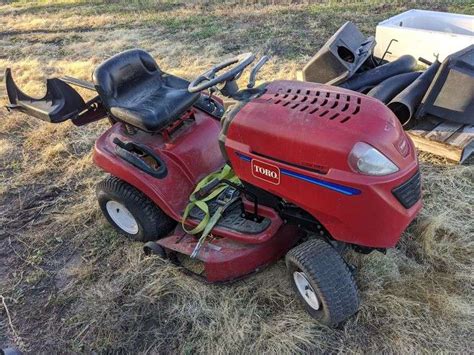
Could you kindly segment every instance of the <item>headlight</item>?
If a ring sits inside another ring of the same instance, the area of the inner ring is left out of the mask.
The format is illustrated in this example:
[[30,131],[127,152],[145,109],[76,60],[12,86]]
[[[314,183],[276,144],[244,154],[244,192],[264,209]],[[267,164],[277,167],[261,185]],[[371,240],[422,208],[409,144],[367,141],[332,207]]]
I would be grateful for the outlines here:
[[352,169],[358,172],[369,175],[387,175],[398,171],[399,170],[397,166],[379,151],[373,147],[363,142],[357,142],[354,146],[350,154],[349,155],[348,162]]

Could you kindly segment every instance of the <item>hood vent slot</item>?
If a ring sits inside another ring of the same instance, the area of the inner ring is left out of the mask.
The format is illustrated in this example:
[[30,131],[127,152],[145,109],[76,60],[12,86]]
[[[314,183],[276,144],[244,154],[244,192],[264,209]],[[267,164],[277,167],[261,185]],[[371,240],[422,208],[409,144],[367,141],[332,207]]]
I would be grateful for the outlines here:
[[[361,98],[339,93],[333,93],[328,91],[296,89],[285,89],[281,88],[269,98],[267,102],[277,105],[281,105],[291,110],[297,110],[305,115],[311,115],[315,117],[323,117],[329,120],[341,123],[346,123],[360,112]],[[325,108],[322,110],[319,108]]]

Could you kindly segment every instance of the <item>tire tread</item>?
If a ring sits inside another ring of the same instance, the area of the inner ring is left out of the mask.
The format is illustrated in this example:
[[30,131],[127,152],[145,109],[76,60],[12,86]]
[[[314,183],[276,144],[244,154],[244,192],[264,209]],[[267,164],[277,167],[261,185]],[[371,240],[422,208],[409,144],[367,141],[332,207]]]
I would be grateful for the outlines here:
[[286,257],[286,262],[289,269],[294,265],[305,273],[309,278],[311,283],[317,285],[318,290],[322,293],[324,300],[325,314],[321,321],[331,326],[335,326],[344,321],[357,312],[360,303],[357,285],[353,275],[349,267],[337,251],[328,243],[319,239],[313,239],[301,244],[289,251]]
[[143,193],[134,187],[122,180],[114,176],[110,176],[97,184],[97,194],[100,199],[99,192],[103,192],[108,195],[115,195],[126,201],[128,205],[132,205],[140,210],[142,216],[138,219],[146,221],[144,233],[136,239],[144,242],[158,239],[164,236],[173,228],[176,223],[160,209]]

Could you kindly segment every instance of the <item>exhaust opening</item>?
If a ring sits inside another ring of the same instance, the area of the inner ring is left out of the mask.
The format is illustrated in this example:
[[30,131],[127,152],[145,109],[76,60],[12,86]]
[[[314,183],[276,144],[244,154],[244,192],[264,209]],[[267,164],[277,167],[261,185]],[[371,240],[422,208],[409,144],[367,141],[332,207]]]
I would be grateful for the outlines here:
[[337,52],[340,58],[349,63],[353,63],[355,59],[355,56],[347,47],[343,46],[338,46]]
[[404,127],[408,124],[411,118],[412,114],[408,106],[402,103],[397,102],[393,102],[388,105],[389,109],[396,115],[400,122]]

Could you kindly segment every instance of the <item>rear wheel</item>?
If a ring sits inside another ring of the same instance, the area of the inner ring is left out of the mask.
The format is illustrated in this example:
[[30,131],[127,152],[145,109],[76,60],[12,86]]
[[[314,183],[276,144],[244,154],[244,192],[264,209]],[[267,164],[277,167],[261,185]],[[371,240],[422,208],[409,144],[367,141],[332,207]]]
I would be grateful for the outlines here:
[[321,323],[331,326],[336,326],[357,312],[360,302],[356,283],[348,266],[336,250],[324,240],[314,239],[301,244],[289,251],[286,257],[286,262],[292,284],[299,298],[310,315]]
[[104,215],[112,226],[113,226],[120,232],[135,240],[145,242],[159,239],[167,235],[177,223],[169,217],[150,200],[143,193],[127,183],[115,177],[108,177],[97,185],[96,192],[99,204]]

